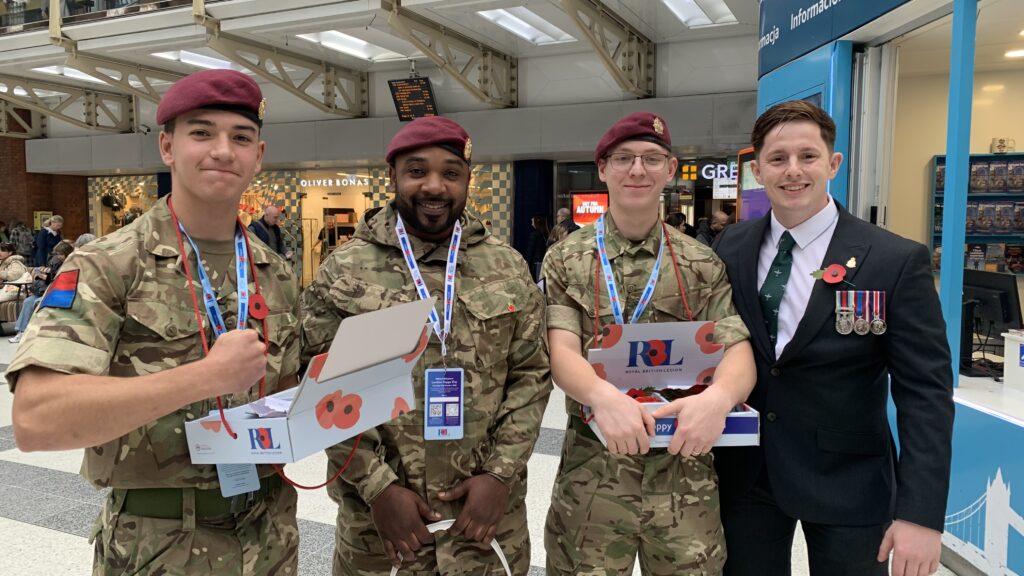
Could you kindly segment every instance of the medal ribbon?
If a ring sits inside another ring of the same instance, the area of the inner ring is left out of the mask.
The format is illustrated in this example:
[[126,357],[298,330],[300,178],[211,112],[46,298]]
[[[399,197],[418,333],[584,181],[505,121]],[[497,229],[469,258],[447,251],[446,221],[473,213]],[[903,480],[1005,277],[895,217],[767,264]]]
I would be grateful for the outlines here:
[[[249,311],[248,276],[248,259],[244,234],[236,227],[234,242],[236,258],[236,269],[238,309],[236,329],[245,329]],[[200,251],[179,220],[178,227],[194,251],[197,261],[197,270],[203,293],[205,309],[216,337],[223,335],[227,330],[209,278],[202,264]]]
[[[604,214],[595,223],[596,239],[601,266],[609,296],[613,314],[617,324],[625,324],[622,308],[609,259],[607,255],[605,239]],[[660,273],[660,268],[666,240],[663,227],[658,254],[653,268],[644,290],[630,320],[630,324],[636,324],[652,298]]]
[[874,318],[885,321],[884,292],[880,291],[874,291],[873,296]]
[[[445,282],[444,287],[444,325],[441,325],[435,309],[431,308],[429,317],[435,333],[440,341],[442,358],[446,357],[446,338],[450,332],[453,304],[455,297],[455,278],[457,266],[457,259],[462,231],[461,223],[456,221],[453,230],[447,258]],[[402,251],[411,274],[418,294],[423,301],[430,298],[414,255],[410,240],[401,217],[396,215],[396,231]]]
[[860,319],[865,318],[864,314],[866,305],[866,293],[863,291],[854,291],[854,296],[856,309],[855,318]]

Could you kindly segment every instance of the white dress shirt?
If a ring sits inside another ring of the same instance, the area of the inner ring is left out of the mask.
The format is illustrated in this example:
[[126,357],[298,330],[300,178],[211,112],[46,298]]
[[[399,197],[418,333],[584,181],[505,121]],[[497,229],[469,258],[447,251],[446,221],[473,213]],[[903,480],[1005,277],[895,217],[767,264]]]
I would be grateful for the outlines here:
[[[788,230],[795,241],[792,253],[793,261],[790,275],[786,285],[779,311],[775,352],[777,359],[791,340],[805,312],[816,279],[810,274],[830,264],[823,261],[839,218],[838,210],[829,194],[827,205],[815,215],[797,226]],[[759,289],[763,284],[778,251],[778,245],[783,233],[787,230],[776,218],[773,211],[770,217],[770,226],[762,242],[759,254],[757,284]]]

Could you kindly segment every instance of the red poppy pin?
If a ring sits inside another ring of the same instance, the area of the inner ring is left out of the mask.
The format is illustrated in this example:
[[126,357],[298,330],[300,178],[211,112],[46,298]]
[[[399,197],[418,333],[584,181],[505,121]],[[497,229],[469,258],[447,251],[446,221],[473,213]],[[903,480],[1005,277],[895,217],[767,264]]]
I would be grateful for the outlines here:
[[851,286],[854,285],[844,280],[849,267],[837,263],[815,271],[811,272],[812,277],[822,280],[828,284],[833,284],[845,283]]

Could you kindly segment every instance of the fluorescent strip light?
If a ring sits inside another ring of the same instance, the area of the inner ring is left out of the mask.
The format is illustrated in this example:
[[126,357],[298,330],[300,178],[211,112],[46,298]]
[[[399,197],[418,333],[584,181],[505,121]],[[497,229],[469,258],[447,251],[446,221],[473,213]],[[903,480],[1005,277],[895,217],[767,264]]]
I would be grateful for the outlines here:
[[1010,58],[1020,58],[1024,57],[1024,50],[1013,50],[1005,53],[1005,57]]
[[364,60],[374,62],[407,59],[404,55],[390,51],[380,46],[365,41],[359,38],[334,30],[330,30],[325,32],[297,35],[297,37],[310,42],[318,44],[326,48]]
[[574,37],[524,7],[513,7],[505,9],[497,9],[477,12],[477,14],[498,26],[535,45],[547,45],[577,41]]
[[662,0],[663,4],[683,23],[689,28],[695,28],[735,24],[739,22],[723,0]]
[[54,66],[50,66],[31,69],[36,72],[69,78],[77,80],[106,85],[105,82],[92,76],[73,68],[59,65]]
[[151,54],[152,56],[181,63],[195,67],[207,69],[239,69],[234,64],[229,61],[183,50],[155,53]]

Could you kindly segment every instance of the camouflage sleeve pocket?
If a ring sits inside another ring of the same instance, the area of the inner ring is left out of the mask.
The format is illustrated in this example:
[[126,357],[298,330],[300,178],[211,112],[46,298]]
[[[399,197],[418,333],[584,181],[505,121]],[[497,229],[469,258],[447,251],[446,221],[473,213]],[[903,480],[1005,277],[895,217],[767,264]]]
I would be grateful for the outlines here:
[[125,326],[126,331],[142,335],[149,334],[154,335],[164,340],[173,340],[196,334],[199,328],[197,322],[195,312],[191,307],[187,308],[168,304],[159,300],[145,300],[129,299],[126,303],[126,315],[128,319]]

